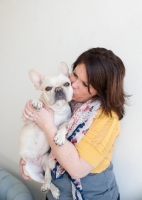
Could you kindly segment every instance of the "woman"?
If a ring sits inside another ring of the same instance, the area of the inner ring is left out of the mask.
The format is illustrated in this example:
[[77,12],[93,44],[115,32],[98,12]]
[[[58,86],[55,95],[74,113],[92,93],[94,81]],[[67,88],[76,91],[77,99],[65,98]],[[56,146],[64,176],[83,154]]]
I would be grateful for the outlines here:
[[[53,115],[53,111],[45,106],[39,113],[31,105],[31,101],[27,102],[24,112],[25,113],[25,117],[34,121],[41,127],[44,132],[54,154],[57,160],[56,166],[52,173],[52,182],[60,189],[60,200],[84,199],[87,200],[115,200],[119,199],[119,193],[118,188],[113,171],[113,167],[111,161],[115,140],[119,134],[119,121],[124,117],[124,107],[126,96],[123,89],[123,81],[125,74],[125,68],[120,58],[115,55],[112,51],[102,48],[93,48],[81,54],[73,64],[73,70],[70,78],[73,89],[73,96],[71,104],[72,110],[73,112],[72,117],[67,128],[67,138],[65,142],[62,146],[59,146],[54,143],[54,138],[58,129],[54,126]],[[22,160],[20,163],[22,176],[26,179],[30,179],[23,174],[22,166],[25,164]],[[47,194],[47,200],[54,200],[50,190]],[[65,171],[59,173],[59,180],[56,173],[56,171],[62,167]],[[33,114],[31,118],[31,113]]]

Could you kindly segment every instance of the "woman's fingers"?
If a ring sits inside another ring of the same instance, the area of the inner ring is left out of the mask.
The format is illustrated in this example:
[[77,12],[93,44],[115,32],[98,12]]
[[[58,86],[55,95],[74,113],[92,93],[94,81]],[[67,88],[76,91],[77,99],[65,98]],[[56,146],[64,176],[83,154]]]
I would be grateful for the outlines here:
[[32,105],[32,100],[29,100],[26,104],[24,109],[23,112],[23,117],[27,120],[32,122],[36,122],[38,126],[39,126],[43,129],[45,127],[45,123],[47,126],[47,118],[48,120],[49,122],[50,120],[50,126],[51,124],[54,125],[54,113],[52,109],[47,107],[47,106],[43,104],[43,108],[39,110],[35,109]]
[[33,114],[29,112],[28,114],[24,111],[23,110],[23,114],[26,119],[32,121],[34,121],[33,116]]
[[25,180],[29,180],[32,181],[32,179],[28,176],[27,176],[24,174],[22,174],[22,176]]
[[25,108],[30,111],[34,110],[33,106],[32,105],[32,100],[29,100],[26,104]]
[[20,159],[20,163],[22,167],[25,165],[26,165],[26,161],[25,161],[22,159]]
[[24,109],[23,112],[24,117],[28,120],[33,121],[35,121],[33,119],[33,115],[34,109],[32,105],[32,100],[29,100],[26,104]]
[[22,159],[21,158],[19,163],[20,167],[20,171],[23,178],[27,180],[32,180],[28,175],[27,177],[24,173],[24,171],[23,168],[25,164],[26,166],[26,162]]

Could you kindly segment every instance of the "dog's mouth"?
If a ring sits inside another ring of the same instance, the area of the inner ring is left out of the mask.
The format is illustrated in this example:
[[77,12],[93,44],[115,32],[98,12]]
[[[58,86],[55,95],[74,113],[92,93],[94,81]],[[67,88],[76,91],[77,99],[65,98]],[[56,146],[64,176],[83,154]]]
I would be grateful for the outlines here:
[[60,91],[56,91],[55,94],[55,101],[64,100],[66,100],[66,96],[64,92],[62,90]]

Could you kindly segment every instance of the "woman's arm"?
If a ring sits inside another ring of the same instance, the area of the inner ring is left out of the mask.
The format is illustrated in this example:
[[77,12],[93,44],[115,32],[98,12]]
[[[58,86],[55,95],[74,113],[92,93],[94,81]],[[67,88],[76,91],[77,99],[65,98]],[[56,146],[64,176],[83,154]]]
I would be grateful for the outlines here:
[[55,144],[54,139],[58,130],[54,124],[54,114],[52,110],[44,106],[40,111],[33,108],[31,104],[31,101],[30,101],[28,102],[27,103],[24,112],[27,116],[26,115],[26,119],[28,115],[31,121],[32,120],[36,122],[42,129],[45,134],[46,137],[48,142],[49,143],[56,158],[62,167],[69,173],[72,178],[76,179],[81,178],[85,176],[90,173],[93,169],[93,167],[79,156],[78,152],[73,144],[67,140],[65,142],[62,146],[59,146]]
[[44,130],[44,133],[46,133],[46,137],[56,158],[62,167],[69,173],[72,178],[76,179],[81,178],[85,176],[90,173],[93,169],[93,167],[79,156],[78,152],[73,144],[67,140],[65,142],[62,146],[59,146],[54,143],[54,141],[53,141],[57,131],[56,127],[55,129],[51,129],[50,134],[48,134],[46,127]]

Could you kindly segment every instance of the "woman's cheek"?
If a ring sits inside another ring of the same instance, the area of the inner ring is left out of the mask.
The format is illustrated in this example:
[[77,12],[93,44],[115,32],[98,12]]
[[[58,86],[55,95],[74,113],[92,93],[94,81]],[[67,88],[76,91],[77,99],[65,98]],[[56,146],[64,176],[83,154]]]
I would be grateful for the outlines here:
[[72,86],[73,80],[70,75],[70,81]]

